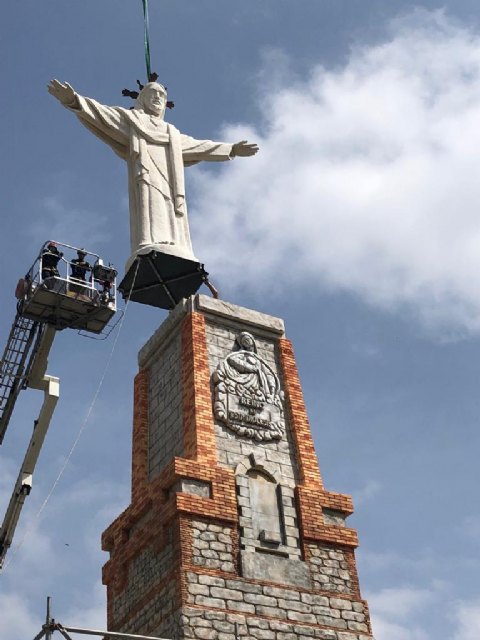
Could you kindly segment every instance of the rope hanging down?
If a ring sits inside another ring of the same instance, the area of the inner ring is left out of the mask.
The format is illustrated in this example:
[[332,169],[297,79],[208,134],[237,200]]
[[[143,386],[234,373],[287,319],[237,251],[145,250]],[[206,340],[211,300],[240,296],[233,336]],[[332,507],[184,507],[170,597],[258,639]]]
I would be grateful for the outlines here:
[[150,79],[151,73],[150,52],[149,29],[149,21],[148,0],[142,0],[144,16],[144,40],[145,58],[147,74],[147,79]]

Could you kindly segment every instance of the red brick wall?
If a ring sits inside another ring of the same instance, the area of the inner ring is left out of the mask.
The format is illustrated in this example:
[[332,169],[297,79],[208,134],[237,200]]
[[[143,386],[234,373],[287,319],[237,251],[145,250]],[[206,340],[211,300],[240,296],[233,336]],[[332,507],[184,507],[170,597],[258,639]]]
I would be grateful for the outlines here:
[[296,493],[301,535],[302,539],[306,539],[333,542],[354,547],[358,545],[357,535],[354,530],[337,526],[325,526],[322,507],[339,511],[346,515],[350,515],[353,511],[353,504],[350,496],[332,492],[328,492],[324,489],[307,414],[302,390],[292,345],[289,340],[282,338],[278,342],[278,347],[284,383],[286,405],[299,472],[299,480]]
[[210,380],[204,316],[195,312],[188,315],[183,322],[182,331],[183,411],[185,457],[199,460],[213,465],[217,464],[217,455],[210,388]]
[[148,397],[149,391],[149,373],[148,369],[143,369],[136,376],[134,382],[134,399],[133,422],[132,453],[132,489],[131,494],[133,502],[137,501],[144,494],[148,481],[148,422],[149,416],[148,405],[149,401]]

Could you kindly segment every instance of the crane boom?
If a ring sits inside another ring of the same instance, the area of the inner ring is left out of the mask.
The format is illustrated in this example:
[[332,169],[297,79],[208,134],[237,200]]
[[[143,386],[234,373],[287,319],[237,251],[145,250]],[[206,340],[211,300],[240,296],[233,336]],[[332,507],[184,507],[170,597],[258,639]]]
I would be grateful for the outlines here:
[[[31,492],[33,475],[59,396],[59,379],[46,374],[49,353],[57,331],[69,328],[99,334],[103,332],[116,311],[116,271],[112,265],[106,266],[98,255],[68,245],[49,241],[43,245],[34,263],[24,278],[19,279],[15,293],[18,301],[16,314],[0,364],[0,445],[3,440],[20,391],[29,387],[44,392],[43,403],[24,457],[0,530],[0,570],[4,564],[5,556],[12,543],[17,524],[26,498]],[[94,264],[84,261],[87,254],[94,259]],[[67,255],[76,251],[78,259]],[[65,252],[59,250],[57,245],[63,248]]]
[[58,378],[44,374],[48,361],[48,356],[56,331],[54,327],[49,326],[45,330],[36,353],[35,360],[32,366],[28,386],[44,391],[44,400],[38,418],[34,423],[34,428],[15,486],[10,499],[0,531],[0,568],[2,567],[6,554],[12,542],[15,531],[25,499],[31,493],[33,473],[59,397],[60,384]]

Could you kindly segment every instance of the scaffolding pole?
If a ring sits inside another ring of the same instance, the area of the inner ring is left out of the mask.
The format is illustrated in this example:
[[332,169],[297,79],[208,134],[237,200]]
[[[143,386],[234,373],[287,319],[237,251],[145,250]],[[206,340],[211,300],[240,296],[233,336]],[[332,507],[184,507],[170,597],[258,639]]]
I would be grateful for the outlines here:
[[46,640],[51,640],[54,632],[57,631],[67,640],[73,640],[69,634],[75,634],[95,636],[100,636],[104,638],[109,638],[121,640],[172,640],[158,637],[110,631],[105,631],[65,626],[54,620],[51,615],[51,596],[47,597],[46,621],[41,630],[33,640],[41,640],[43,637]]

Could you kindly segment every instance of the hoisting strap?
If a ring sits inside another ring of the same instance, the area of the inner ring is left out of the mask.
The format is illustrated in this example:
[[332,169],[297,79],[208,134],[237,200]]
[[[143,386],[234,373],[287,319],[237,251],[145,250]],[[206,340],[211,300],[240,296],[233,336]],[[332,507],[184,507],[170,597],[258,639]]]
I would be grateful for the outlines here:
[[142,0],[144,16],[144,40],[145,58],[147,74],[147,82],[151,75],[150,52],[149,29],[149,21],[148,0]]

